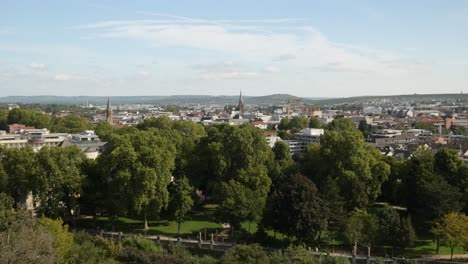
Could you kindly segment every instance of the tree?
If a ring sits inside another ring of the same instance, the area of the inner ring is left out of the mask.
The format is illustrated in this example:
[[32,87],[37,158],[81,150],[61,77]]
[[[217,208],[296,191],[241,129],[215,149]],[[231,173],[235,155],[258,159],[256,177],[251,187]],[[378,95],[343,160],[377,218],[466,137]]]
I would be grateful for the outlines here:
[[10,196],[4,193],[0,193],[0,232],[6,230],[11,224],[12,217],[14,213],[13,206],[14,201],[13,200]]
[[447,213],[461,210],[460,203],[461,194],[457,188],[452,186],[443,178],[434,171],[434,155],[430,149],[420,148],[414,152],[410,160],[407,161],[406,175],[404,177],[403,183],[405,187],[406,205],[411,216],[414,221],[416,227],[422,230],[427,230],[432,226],[434,221]]
[[89,129],[90,125],[87,119],[77,115],[73,114],[70,114],[63,117],[60,117],[54,120],[54,124],[53,129],[54,132],[69,133],[79,133]]
[[392,249],[399,246],[399,242],[400,242],[399,238],[401,234],[400,229],[401,225],[400,216],[396,210],[388,207],[386,207],[377,211],[376,215],[377,223],[377,231],[378,235],[377,237],[379,245],[387,245],[392,247]]
[[317,181],[318,185],[322,186],[322,181],[328,177],[335,181],[340,190],[340,196],[344,198],[346,211],[350,211],[354,208],[365,208],[368,204],[373,202],[380,194],[382,184],[387,178],[390,172],[390,167],[384,160],[380,152],[373,147],[366,145],[361,134],[355,127],[353,122],[350,119],[343,118],[333,120],[329,125],[329,129],[321,138],[320,145],[309,147],[305,155],[303,162],[304,173],[311,178]]
[[310,117],[309,124],[309,128],[322,128],[322,122],[316,117],[312,117],[311,119]]
[[357,242],[361,244],[372,244],[375,242],[377,227],[377,221],[374,215],[369,214],[364,211],[359,209],[355,209],[351,214],[348,220],[346,228],[345,235],[349,243]]
[[305,176],[296,174],[291,177],[280,186],[277,190],[273,192],[268,200],[265,216],[265,221],[266,226],[286,235],[291,236],[295,236],[299,241],[310,242],[316,241],[319,237],[322,231],[326,229],[327,225],[327,214],[325,204],[320,197],[317,189],[313,183]]
[[444,215],[438,222],[436,222],[432,230],[432,231],[437,237],[441,238],[446,242],[450,249],[451,253],[451,259],[453,259],[453,254],[455,246],[465,246],[468,241],[468,217],[461,213],[453,213],[453,212]]
[[180,230],[181,224],[185,219],[186,215],[191,209],[194,203],[191,197],[192,188],[189,183],[187,178],[183,177],[173,182],[170,186],[170,191],[171,189],[170,195],[169,208],[172,213],[173,219],[177,222],[178,226],[177,231],[178,229],[178,236],[180,236]]
[[14,123],[23,124],[29,126],[33,126],[37,128],[51,128],[52,121],[49,115],[43,114],[39,112],[25,109],[16,108],[9,111],[7,120],[8,124],[16,124]]
[[145,131],[133,130],[131,133],[113,136],[108,151],[99,157],[99,163],[106,175],[108,184],[106,195],[106,200],[111,202],[111,209],[116,214],[126,213],[127,208],[138,214],[143,215],[145,229],[148,229],[147,217],[150,215],[158,215],[162,209],[167,207],[169,196],[167,188],[171,179],[171,172],[174,167],[175,151],[175,146],[164,135],[160,135],[157,130]]
[[38,170],[37,157],[33,149],[29,147],[19,149],[5,149],[3,152],[3,156],[1,160],[5,172],[8,177],[7,183],[8,183],[8,193],[17,202],[22,203],[26,201],[26,198],[32,190],[33,194],[40,185],[37,180]]
[[280,123],[278,126],[278,129],[281,130],[286,130],[290,129],[290,125],[291,119],[287,117],[283,117],[285,118],[281,118]]
[[189,177],[205,184],[201,186],[208,194],[212,194],[219,204],[216,215],[219,222],[229,222],[233,230],[239,228],[241,221],[260,221],[267,195],[270,189],[271,181],[268,175],[268,166],[274,158],[273,153],[266,143],[262,132],[251,125],[247,124],[239,127],[226,125],[214,126],[208,129],[206,137],[201,138],[191,162],[195,168],[189,172]]
[[86,158],[82,151],[78,148],[74,146],[60,148],[53,148],[43,147],[37,154],[38,170],[36,184],[33,193],[39,203],[38,211],[48,217],[57,217],[61,215],[61,209],[67,210],[67,215],[74,216],[77,208],[77,199],[81,191],[81,187],[84,180],[84,176],[81,171],[82,165]]
[[296,133],[302,130],[303,129],[308,127],[308,118],[305,116],[296,116],[292,118],[289,124],[289,129],[291,129],[291,132]]
[[369,127],[365,119],[364,119],[359,122],[358,129],[362,134],[364,138],[368,138],[367,137],[369,133]]
[[446,148],[441,148],[434,156],[434,172],[441,176],[451,185],[463,189],[464,185],[468,180],[463,173],[464,171],[465,164],[457,152],[457,151]]
[[274,154],[274,160],[269,167],[269,175],[272,181],[273,185],[278,185],[282,181],[289,175],[295,171],[295,164],[291,156],[289,148],[287,144],[281,141],[277,141],[273,147],[272,150]]
[[411,222],[411,216],[406,216],[408,217],[404,217],[400,218],[400,231],[398,237],[398,246],[403,249],[407,247],[413,246],[414,242],[416,239],[416,234]]

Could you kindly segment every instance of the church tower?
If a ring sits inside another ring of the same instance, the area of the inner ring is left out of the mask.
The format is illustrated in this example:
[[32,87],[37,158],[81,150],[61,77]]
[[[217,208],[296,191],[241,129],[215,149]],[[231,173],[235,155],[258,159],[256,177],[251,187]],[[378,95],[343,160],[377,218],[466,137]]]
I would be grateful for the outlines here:
[[240,94],[238,106],[238,110],[240,115],[243,115],[244,113],[244,103],[242,97],[242,92],[240,92]]
[[106,121],[110,124],[112,125],[113,124],[112,113],[110,99],[109,97],[108,99],[106,111]]

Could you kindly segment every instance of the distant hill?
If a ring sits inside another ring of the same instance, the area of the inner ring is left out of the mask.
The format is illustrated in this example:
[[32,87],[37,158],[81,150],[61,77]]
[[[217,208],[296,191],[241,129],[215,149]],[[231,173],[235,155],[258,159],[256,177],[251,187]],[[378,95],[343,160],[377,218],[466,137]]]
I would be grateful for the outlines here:
[[[157,105],[180,104],[237,104],[239,99],[239,95],[233,96],[219,96],[197,95],[174,95],[172,96],[116,96],[110,97],[112,104],[153,104]],[[82,105],[88,103],[102,105],[107,103],[108,97],[100,96],[9,96],[7,97],[0,97],[0,103],[55,104],[67,104]],[[247,104],[265,105],[280,104],[284,103],[289,99],[298,99],[299,97],[287,94],[272,94],[274,95],[260,96],[243,96],[244,102]],[[312,100],[308,99],[303,99],[307,103],[312,103]]]
[[[420,94],[402,95],[380,96],[364,96],[340,98],[299,97],[288,94],[274,94],[262,96],[243,96],[245,104],[264,105],[271,105],[284,104],[288,100],[301,99],[301,103],[313,105],[326,105],[346,103],[357,103],[367,101],[382,99],[404,99],[408,100],[415,99],[432,99],[449,98],[453,99],[468,100],[468,94]],[[173,95],[171,96],[110,96],[112,104],[150,104],[159,105],[182,104],[231,104],[236,105],[240,96],[220,96],[198,95]],[[59,104],[82,105],[87,103],[96,105],[102,105],[106,104],[108,97],[100,96],[8,96],[6,97],[0,97],[0,103]]]

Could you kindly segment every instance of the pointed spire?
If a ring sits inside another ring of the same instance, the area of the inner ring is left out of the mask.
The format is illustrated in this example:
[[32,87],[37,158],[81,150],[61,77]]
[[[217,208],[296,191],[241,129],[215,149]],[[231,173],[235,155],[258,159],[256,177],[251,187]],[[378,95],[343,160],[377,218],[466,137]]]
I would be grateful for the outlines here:
[[244,103],[242,97],[242,91],[240,91],[240,94],[238,108],[239,114],[243,115],[244,113]]
[[108,98],[106,112],[106,121],[110,124],[112,125],[113,123],[112,114],[111,103],[110,98]]

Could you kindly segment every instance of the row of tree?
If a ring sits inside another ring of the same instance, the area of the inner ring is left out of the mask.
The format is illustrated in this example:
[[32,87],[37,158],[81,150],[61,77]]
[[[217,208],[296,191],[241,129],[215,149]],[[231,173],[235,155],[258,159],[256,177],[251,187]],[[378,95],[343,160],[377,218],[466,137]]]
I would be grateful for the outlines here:
[[0,110],[0,130],[7,130],[9,124],[22,124],[28,126],[32,126],[36,128],[47,128],[53,132],[68,133],[78,133],[91,128],[87,118],[73,114],[70,114],[62,117],[52,116],[37,111],[24,109],[20,108],[16,108],[9,111],[5,110]]
[[[250,125],[237,126],[219,125],[206,128],[193,122],[173,121],[166,117],[147,119],[136,127],[112,128],[108,123],[100,123],[95,129],[101,139],[109,142],[106,151],[96,160],[87,160],[77,148],[44,148],[36,153],[29,149],[0,149],[0,190],[20,201],[31,191],[37,202],[38,210],[47,216],[70,215],[80,206],[83,212],[114,217],[126,215],[144,218],[147,229],[147,219],[159,216],[167,210],[180,224],[193,204],[193,189],[197,189],[217,205],[215,215],[218,222],[229,223],[233,230],[239,230],[244,221],[260,223],[261,228],[270,229],[308,243],[318,243],[325,231],[332,238],[346,238],[351,242],[369,243],[404,247],[411,244],[414,237],[411,219],[419,232],[428,232],[439,218],[447,213],[467,210],[467,191],[468,167],[458,157],[456,152],[444,149],[434,154],[428,149],[419,149],[408,161],[399,161],[382,156],[378,150],[366,144],[361,133],[349,119],[337,119],[328,125],[320,144],[309,145],[303,159],[298,161],[292,159],[286,144],[279,142],[271,149],[267,145],[262,131]],[[375,209],[375,201],[388,203],[402,207],[388,206],[383,209]]]

